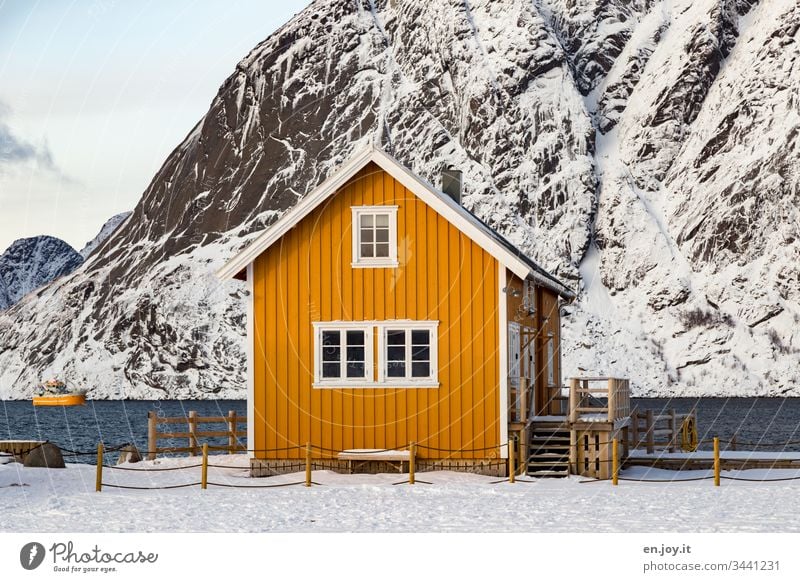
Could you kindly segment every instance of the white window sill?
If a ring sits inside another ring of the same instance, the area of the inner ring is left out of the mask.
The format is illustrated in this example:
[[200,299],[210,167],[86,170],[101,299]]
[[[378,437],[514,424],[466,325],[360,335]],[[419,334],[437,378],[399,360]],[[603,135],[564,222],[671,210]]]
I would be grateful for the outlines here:
[[382,261],[380,262],[351,262],[351,268],[396,268],[400,265],[398,261]]
[[407,388],[439,388],[441,384],[435,381],[427,380],[423,382],[371,382],[367,381],[361,382],[334,382],[322,381],[313,383],[312,387],[316,389],[340,389],[344,388],[351,389],[384,389]]

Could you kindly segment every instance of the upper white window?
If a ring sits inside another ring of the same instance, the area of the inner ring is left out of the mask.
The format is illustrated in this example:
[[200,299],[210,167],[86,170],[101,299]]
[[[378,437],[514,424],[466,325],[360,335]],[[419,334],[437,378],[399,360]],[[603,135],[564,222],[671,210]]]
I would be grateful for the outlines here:
[[355,384],[362,384],[373,381],[373,327],[361,324],[353,324],[349,325],[341,323],[328,325],[315,322],[315,384],[324,384],[329,386]]
[[397,206],[359,206],[352,208],[353,256],[352,267],[398,267],[397,252]]
[[402,323],[388,322],[381,326],[379,338],[379,382],[391,385],[416,385],[433,386],[438,385],[437,371],[438,367],[437,362],[438,351],[437,332],[438,322],[415,322]]

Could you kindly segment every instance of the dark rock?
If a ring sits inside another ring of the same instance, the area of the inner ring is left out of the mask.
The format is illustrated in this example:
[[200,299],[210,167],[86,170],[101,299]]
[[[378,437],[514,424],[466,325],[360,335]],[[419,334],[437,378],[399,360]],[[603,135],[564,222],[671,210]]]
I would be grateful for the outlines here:
[[52,443],[47,442],[33,449],[25,456],[24,463],[24,467],[64,468],[65,464],[63,458],[60,448],[56,445]]
[[136,446],[131,444],[123,447],[120,451],[119,458],[117,464],[119,465],[125,463],[135,463],[140,462],[142,458]]

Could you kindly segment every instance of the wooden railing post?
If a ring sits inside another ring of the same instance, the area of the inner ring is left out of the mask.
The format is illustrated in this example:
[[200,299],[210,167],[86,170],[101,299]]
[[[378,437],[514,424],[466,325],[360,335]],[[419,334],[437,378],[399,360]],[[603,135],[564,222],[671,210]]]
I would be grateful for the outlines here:
[[678,436],[677,431],[676,414],[675,409],[671,409],[669,412],[669,428],[670,432],[669,451],[671,453],[675,452]]
[[236,412],[233,410],[228,411],[228,416],[227,425],[229,434],[228,439],[228,446],[229,454],[235,454],[236,450],[237,440],[236,436],[237,424]]
[[310,441],[306,444],[305,467],[305,486],[310,488],[312,477],[312,447]]
[[197,415],[197,411],[189,411],[188,415],[188,419],[189,439],[188,439],[190,451],[189,452],[190,456],[196,456],[197,450],[197,440],[196,436],[197,428],[197,421],[196,419]]
[[415,442],[411,441],[409,449],[409,484],[415,484],[415,464],[416,446]]
[[207,489],[208,463],[208,444],[203,442],[202,449],[202,457],[201,480],[201,487],[203,490]]
[[104,446],[102,442],[99,442],[97,449],[97,454],[96,477],[96,492],[101,492],[102,488],[102,475],[104,450]]
[[639,432],[639,416],[638,409],[634,409],[631,415],[631,433],[632,445],[629,445],[629,448],[634,449],[638,448],[640,444],[639,439],[640,439]]
[[719,443],[719,438],[715,436],[713,440],[714,454],[714,486],[720,486],[720,471],[721,469]]
[[607,404],[608,408],[607,417],[609,422],[616,420],[617,394],[617,381],[613,378],[609,378],[607,381],[607,396],[608,400]]
[[735,451],[737,450],[737,433],[734,433],[730,441],[730,450]]
[[509,439],[508,444],[508,463],[509,483],[515,483],[515,474],[516,470],[515,463],[515,458],[516,452],[514,447],[514,443],[513,439]]
[[612,484],[616,487],[618,484],[619,465],[618,446],[618,440],[616,437],[612,439]]
[[648,409],[646,413],[646,423],[647,427],[646,438],[646,446],[647,454],[653,454],[655,445],[654,440],[654,420],[653,413],[652,409]]
[[153,460],[156,458],[157,442],[157,415],[155,411],[148,411],[148,447],[147,460]]
[[581,400],[578,393],[580,385],[579,379],[575,378],[571,378],[570,381],[569,404],[569,418],[570,422],[576,422],[578,414],[577,409]]

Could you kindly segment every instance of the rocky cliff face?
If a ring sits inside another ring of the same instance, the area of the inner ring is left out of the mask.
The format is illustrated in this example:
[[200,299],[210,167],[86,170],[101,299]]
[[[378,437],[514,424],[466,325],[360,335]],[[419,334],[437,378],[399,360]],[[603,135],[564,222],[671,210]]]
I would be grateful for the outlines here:
[[798,336],[798,118],[800,10],[794,1],[586,0],[317,1],[252,51],[222,85],[207,114],[166,161],[130,217],[84,266],[0,315],[0,395],[22,395],[43,373],[63,373],[91,388],[93,397],[203,397],[244,395],[243,288],[237,283],[221,285],[212,274],[228,257],[323,180],[353,150],[373,140],[432,183],[446,163],[464,170],[466,205],[582,293],[570,308],[564,347],[565,371],[630,375],[639,393],[782,393],[797,388]]
[[82,257],[67,243],[57,238],[49,236],[39,236],[17,240],[0,255],[0,310],[8,308],[30,292],[55,279],[71,272],[83,262]]

